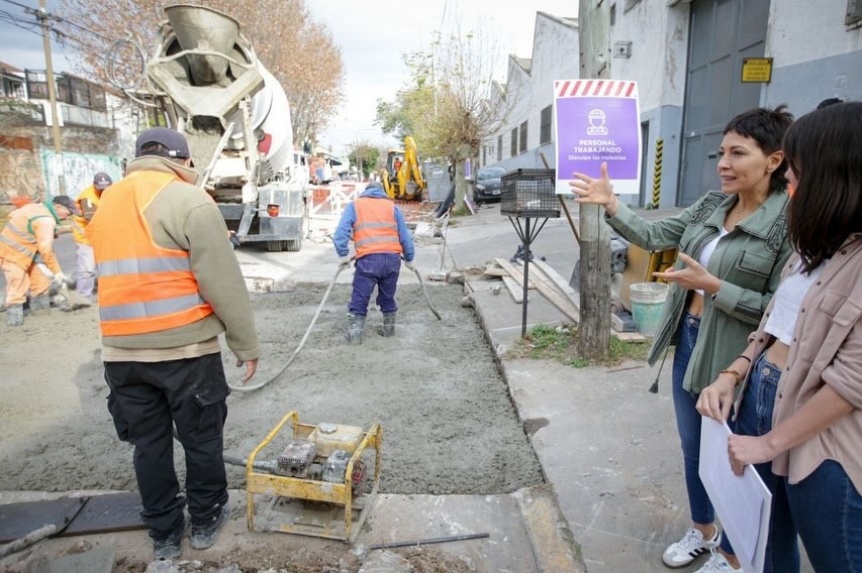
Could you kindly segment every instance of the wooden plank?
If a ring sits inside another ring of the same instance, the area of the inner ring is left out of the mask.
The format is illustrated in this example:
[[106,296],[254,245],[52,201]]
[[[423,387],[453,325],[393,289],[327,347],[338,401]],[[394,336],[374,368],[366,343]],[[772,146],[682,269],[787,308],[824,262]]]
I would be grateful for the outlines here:
[[575,289],[570,286],[568,281],[563,278],[558,272],[545,262],[540,260],[535,260],[530,263],[535,264],[547,277],[555,285],[566,295],[577,302],[579,300],[579,296]]
[[[523,273],[522,269],[504,258],[494,258],[495,262],[520,284],[523,285]],[[532,280],[530,285],[530,288],[536,288]]]
[[580,323],[580,313],[577,307],[567,298],[543,282],[539,282],[536,289],[568,317],[576,323]]
[[649,339],[643,335],[639,333],[635,332],[612,332],[611,335],[617,337],[620,341],[629,342],[645,342]]
[[43,500],[28,502],[22,502],[0,505],[0,543],[12,542],[45,525],[52,524],[59,530],[81,511],[81,505],[87,501],[85,497],[62,497],[54,500]]
[[510,276],[506,275],[501,277],[504,283],[511,295],[515,303],[519,304],[523,303],[523,286]]
[[[539,273],[531,273],[530,280],[530,284],[535,286],[536,289],[565,315],[576,323],[580,321],[580,314],[576,305],[565,296],[558,292],[555,286],[551,283]],[[511,275],[523,285],[523,272],[510,262],[500,258],[494,259],[500,266],[509,271]]]

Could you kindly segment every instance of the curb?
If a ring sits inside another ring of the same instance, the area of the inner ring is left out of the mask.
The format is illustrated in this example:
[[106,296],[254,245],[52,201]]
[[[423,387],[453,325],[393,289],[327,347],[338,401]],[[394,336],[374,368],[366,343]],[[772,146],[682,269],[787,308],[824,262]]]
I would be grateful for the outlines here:
[[[511,495],[518,505],[529,540],[536,568],[541,573],[586,573],[586,567],[580,548],[561,510],[553,485],[549,481],[543,467],[542,472],[546,484],[516,491]],[[511,391],[502,354],[506,349],[496,347],[486,319],[473,296],[474,309],[487,341],[492,347],[497,368],[509,389],[509,397],[523,426],[524,422]],[[465,296],[471,296],[473,290],[468,281],[464,280]]]

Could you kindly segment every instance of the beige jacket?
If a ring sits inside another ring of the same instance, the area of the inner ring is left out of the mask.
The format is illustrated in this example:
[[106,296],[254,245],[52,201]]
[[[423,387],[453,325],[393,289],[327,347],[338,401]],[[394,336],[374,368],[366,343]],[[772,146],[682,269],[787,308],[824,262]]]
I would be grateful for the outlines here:
[[[774,427],[789,418],[826,384],[856,408],[852,412],[806,442],[776,457],[772,463],[772,471],[778,475],[788,476],[791,483],[797,483],[809,475],[826,459],[836,460],[847,473],[857,490],[862,490],[862,343],[862,234],[853,234],[826,264],[818,280],[811,287],[803,300],[790,348],[786,367],[780,379],[773,416]],[[765,351],[773,337],[763,330],[773,307],[770,303],[758,328],[750,337],[755,343],[755,358]],[[787,274],[799,257],[795,253],[784,269]],[[737,413],[744,393],[744,385],[736,404]]]
[[[226,226],[216,204],[203,190],[194,186],[198,173],[168,159],[152,156],[144,156],[129,163],[127,172],[146,170],[175,174],[180,180],[168,185],[144,211],[155,243],[166,248],[186,250],[202,297],[213,307],[215,313],[190,325],[148,334],[103,337],[103,346],[120,349],[141,350],[175,349],[190,346],[194,348],[215,338],[224,332],[227,345],[237,358],[244,361],[259,358],[261,354],[250,298],[235,255],[229,242]],[[103,193],[103,198],[113,191],[110,187]],[[87,225],[87,234],[91,233],[94,225]],[[94,223],[100,215],[98,209],[93,218]],[[108,354],[118,360],[117,353]]]

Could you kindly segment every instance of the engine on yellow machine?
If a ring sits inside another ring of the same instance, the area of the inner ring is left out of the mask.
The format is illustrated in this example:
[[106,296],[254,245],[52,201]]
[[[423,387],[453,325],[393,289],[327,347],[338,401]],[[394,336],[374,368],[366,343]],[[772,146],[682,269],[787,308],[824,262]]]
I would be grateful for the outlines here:
[[[362,429],[358,427],[326,423],[319,423],[311,432],[306,439],[291,440],[277,459],[276,471],[278,475],[335,483],[345,483],[347,466],[354,452],[364,436]],[[356,488],[365,476],[365,468],[362,460],[356,460],[350,480]]]
[[[359,427],[328,423],[308,424],[300,423],[297,412],[288,412],[246,459],[247,523],[250,531],[277,531],[352,541],[369,512],[378,489],[381,469],[380,449],[382,441],[382,429],[378,423],[366,431]],[[272,462],[262,462],[256,459],[261,454],[265,455],[272,448]],[[258,500],[265,501],[260,510],[256,509]],[[285,441],[278,439],[283,430]]]

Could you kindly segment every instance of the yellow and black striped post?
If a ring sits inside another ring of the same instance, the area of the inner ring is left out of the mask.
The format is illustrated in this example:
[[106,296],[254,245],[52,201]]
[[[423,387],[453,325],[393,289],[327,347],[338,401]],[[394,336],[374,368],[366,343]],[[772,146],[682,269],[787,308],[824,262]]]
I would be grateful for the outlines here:
[[656,209],[659,208],[660,203],[661,185],[661,179],[663,155],[663,139],[656,139],[654,174],[652,198],[652,208]]

